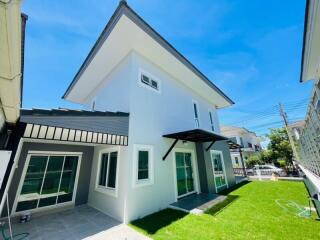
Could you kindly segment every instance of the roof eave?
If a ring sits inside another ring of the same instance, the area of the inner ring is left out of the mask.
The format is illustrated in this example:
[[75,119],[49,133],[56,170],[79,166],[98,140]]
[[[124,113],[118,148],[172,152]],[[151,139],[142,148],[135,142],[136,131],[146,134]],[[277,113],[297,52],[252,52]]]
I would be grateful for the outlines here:
[[302,50],[301,63],[300,78],[300,82],[303,82],[303,75],[305,55],[305,48],[307,33],[307,29],[309,16],[309,12],[310,0],[306,0],[305,13],[304,25],[303,40]]
[[227,104],[221,108],[227,107],[235,104],[227,95],[214,84],[188,60],[158,33],[147,23],[132,9],[129,7],[125,1],[120,1],[119,5],[114,13],[103,30],[99,37],[90,51],[85,60],[76,74],[71,83],[62,97],[63,99],[67,98],[69,93],[93,58],[118,21],[123,14],[130,18],[133,22],[139,26],[162,46],[171,53],[183,64],[188,68],[201,79],[210,87],[214,90],[222,97],[225,99]]

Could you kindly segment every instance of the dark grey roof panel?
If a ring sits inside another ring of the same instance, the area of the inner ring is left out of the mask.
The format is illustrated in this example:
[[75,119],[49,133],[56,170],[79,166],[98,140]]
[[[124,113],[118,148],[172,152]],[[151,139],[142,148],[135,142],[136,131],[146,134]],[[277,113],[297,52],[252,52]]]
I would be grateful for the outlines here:
[[[49,110],[44,110],[40,115],[38,110],[35,111],[31,110],[22,110],[20,120],[21,122],[37,124],[51,126],[67,128],[89,131],[127,136],[128,136],[129,114],[122,113],[121,115],[117,115],[117,113],[106,112],[106,116],[102,116],[103,112],[93,112],[87,111],[87,117],[82,111],[82,115],[66,113],[69,110],[64,110],[66,115],[57,114],[58,110],[51,111]],[[99,114],[94,117],[94,113]],[[55,115],[53,115],[55,111]],[[73,110],[70,111],[73,112]]]

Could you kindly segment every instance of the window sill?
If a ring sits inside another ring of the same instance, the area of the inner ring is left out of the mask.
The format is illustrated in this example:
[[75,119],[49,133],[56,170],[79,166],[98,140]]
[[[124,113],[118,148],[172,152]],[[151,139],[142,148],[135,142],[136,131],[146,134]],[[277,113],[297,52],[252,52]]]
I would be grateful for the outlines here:
[[97,192],[99,192],[103,194],[109,195],[115,197],[117,197],[117,193],[116,189],[106,188],[100,187],[96,187],[95,190]]
[[149,186],[154,184],[153,180],[149,179],[145,180],[139,180],[135,181],[133,187],[135,188]]

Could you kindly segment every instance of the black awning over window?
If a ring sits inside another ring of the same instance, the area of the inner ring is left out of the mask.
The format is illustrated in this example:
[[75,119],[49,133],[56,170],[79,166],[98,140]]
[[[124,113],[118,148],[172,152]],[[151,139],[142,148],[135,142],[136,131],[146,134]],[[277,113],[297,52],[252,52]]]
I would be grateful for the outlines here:
[[192,130],[191,130],[180,132],[163,135],[163,137],[181,140],[185,141],[196,142],[211,142],[215,141],[228,140],[228,138],[218,134],[207,131],[200,129],[194,129]]

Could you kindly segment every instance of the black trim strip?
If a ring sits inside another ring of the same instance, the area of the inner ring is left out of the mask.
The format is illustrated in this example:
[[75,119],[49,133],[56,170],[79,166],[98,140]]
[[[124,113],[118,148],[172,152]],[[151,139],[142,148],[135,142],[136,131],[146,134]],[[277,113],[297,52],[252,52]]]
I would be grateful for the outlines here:
[[174,141],[166,153],[163,157],[162,160],[164,161],[166,158],[170,153],[179,140],[180,139],[175,139]]

